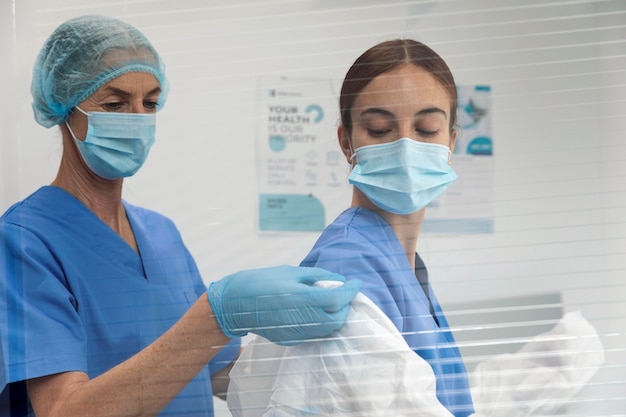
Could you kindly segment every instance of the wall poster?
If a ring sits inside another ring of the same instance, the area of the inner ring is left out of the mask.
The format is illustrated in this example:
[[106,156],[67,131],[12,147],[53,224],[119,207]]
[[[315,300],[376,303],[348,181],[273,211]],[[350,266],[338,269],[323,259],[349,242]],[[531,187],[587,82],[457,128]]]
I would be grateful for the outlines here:
[[338,111],[337,94],[331,81],[315,79],[294,79],[283,77],[264,77],[259,80],[258,97],[258,147],[259,187],[258,232],[319,232],[339,214],[339,209],[348,207],[350,200],[350,188],[347,183],[349,166],[340,150],[336,134]]

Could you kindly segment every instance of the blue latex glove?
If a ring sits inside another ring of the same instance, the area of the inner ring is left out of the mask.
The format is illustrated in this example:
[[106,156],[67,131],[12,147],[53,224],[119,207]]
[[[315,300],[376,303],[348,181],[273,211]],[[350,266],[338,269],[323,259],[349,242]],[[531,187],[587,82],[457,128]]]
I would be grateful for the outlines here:
[[293,345],[305,340],[326,336],[343,325],[347,316],[350,302],[359,291],[362,283],[358,280],[352,280],[341,286],[331,289],[311,286],[316,282],[321,280],[346,281],[342,275],[331,273],[319,268],[280,266],[268,268],[242,271],[225,277],[219,281],[211,283],[208,289],[208,299],[219,324],[225,334],[230,337],[243,336],[250,332],[260,335],[275,343],[282,345]]

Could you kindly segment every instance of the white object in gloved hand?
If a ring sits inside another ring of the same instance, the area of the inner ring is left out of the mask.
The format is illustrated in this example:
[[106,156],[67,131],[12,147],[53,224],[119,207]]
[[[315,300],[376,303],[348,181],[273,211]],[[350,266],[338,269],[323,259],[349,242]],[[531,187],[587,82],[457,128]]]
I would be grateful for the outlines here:
[[451,413],[436,398],[436,379],[431,367],[427,362],[412,351],[394,325],[380,309],[363,294],[358,294],[352,302],[346,323],[342,328],[332,333],[330,337],[289,347],[277,346],[260,337],[255,337],[247,346],[231,371],[227,400],[230,411],[234,417],[295,417],[299,416],[370,417],[392,416],[397,417],[452,417]]
[[604,350],[596,331],[579,312],[572,312],[565,315],[553,329],[535,337],[514,354],[502,354],[479,364],[470,377],[470,384],[476,411],[488,416],[524,417],[539,414],[552,413],[562,406],[586,384],[604,361]]
[[320,268],[308,267],[278,266],[237,272],[210,284],[207,292],[209,301],[218,323],[226,335],[230,337],[243,336],[250,332],[261,335],[275,343],[286,345],[292,345],[308,339],[326,336],[336,329],[342,326],[347,316],[350,302],[361,288],[361,281],[353,280],[337,288],[321,288],[312,285],[321,280],[332,280],[340,284],[346,280],[342,275],[326,271]]

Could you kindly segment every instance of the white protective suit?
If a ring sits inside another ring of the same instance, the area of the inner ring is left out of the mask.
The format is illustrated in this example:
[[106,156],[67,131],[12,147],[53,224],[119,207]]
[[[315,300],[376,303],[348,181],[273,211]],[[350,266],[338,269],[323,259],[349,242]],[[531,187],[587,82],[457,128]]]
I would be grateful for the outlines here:
[[580,312],[570,312],[565,315],[553,329],[535,337],[514,354],[502,354],[479,364],[470,379],[476,411],[488,416],[520,417],[538,415],[552,415],[582,388],[591,378],[604,361],[604,350],[596,331],[584,318]]
[[[364,295],[358,294],[352,303],[346,324],[330,337],[289,347],[278,346],[259,336],[254,336],[231,371],[227,402],[233,417],[297,417],[301,416],[366,417],[392,416],[397,417],[452,417],[451,413],[437,400],[435,389],[436,380],[430,365],[411,350],[393,324],[376,305]],[[475,390],[472,386],[477,413],[471,417],[488,416],[531,416],[533,411],[545,411],[547,406],[561,405],[585,384],[603,360],[602,347],[594,330],[578,313],[568,315],[552,331],[537,337],[516,355],[501,355],[485,363],[470,380],[481,385]]]

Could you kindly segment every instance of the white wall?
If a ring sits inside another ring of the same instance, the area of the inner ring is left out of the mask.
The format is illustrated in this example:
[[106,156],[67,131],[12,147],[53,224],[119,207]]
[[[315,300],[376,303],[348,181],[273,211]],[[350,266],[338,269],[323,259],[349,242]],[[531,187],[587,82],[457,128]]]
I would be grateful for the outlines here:
[[496,233],[489,235],[421,236],[419,244],[442,303],[452,305],[458,302],[559,292],[562,297],[564,311],[581,310],[602,335],[608,363],[567,409],[571,415],[626,415],[626,217],[626,128],[626,3],[622,1],[463,0],[394,2],[314,0],[152,1],[78,2],[66,0],[0,0],[0,75],[3,99],[0,109],[0,211],[53,179],[60,154],[60,139],[55,129],[45,130],[33,122],[28,89],[32,64],[42,42],[59,23],[78,14],[99,13],[119,17],[139,27],[153,42],[165,60],[172,88],[166,108],[159,114],[158,140],[144,169],[126,183],[126,199],[162,212],[175,219],[208,282],[235,270],[282,263],[297,264],[312,245],[317,235],[260,236],[256,234],[255,85],[258,74],[325,77],[340,80],[356,56],[375,43],[395,37],[411,37],[428,43],[446,59],[460,84],[490,84],[493,89],[495,160]]

